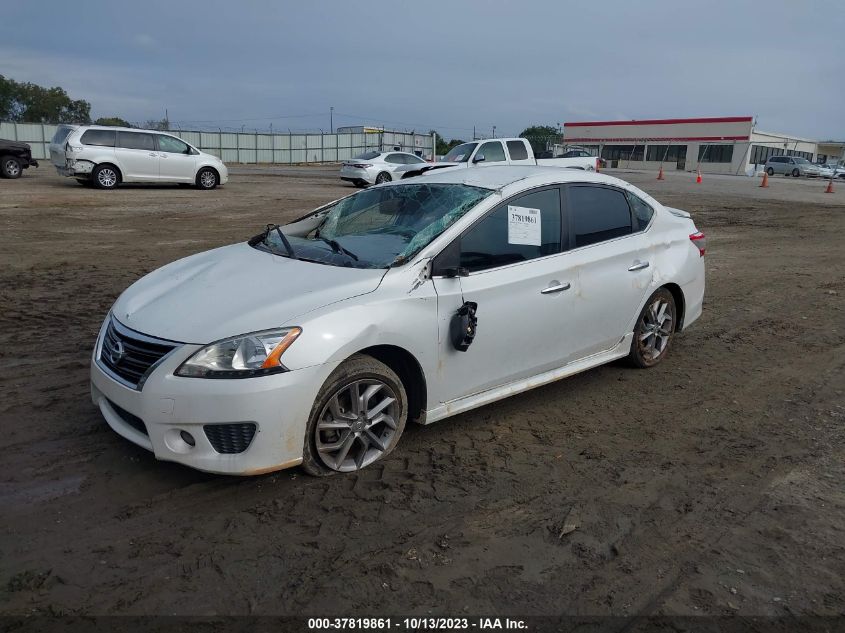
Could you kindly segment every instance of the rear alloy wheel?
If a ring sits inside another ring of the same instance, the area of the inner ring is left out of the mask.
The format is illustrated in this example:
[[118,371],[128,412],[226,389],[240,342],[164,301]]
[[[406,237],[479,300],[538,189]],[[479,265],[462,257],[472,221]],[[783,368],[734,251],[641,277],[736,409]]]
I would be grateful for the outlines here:
[[386,172],[382,172],[378,174],[378,175],[375,182],[377,184],[382,184],[387,182],[391,182],[391,176]]
[[204,168],[197,174],[196,183],[198,188],[207,190],[214,189],[218,183],[218,178],[217,173],[212,169],[208,168]]
[[12,156],[4,156],[0,161],[0,175],[5,178],[11,179],[15,179],[20,177],[22,173],[22,167],[20,161],[16,158]]
[[660,288],[649,298],[639,317],[634,332],[634,337],[629,355],[629,359],[633,365],[642,368],[652,367],[660,362],[669,350],[676,325],[676,309],[674,299],[670,291],[664,288]]
[[800,173],[799,169],[796,168],[792,170],[792,176],[795,177],[800,177]]
[[354,355],[331,374],[316,398],[307,429],[303,458],[303,468],[310,474],[318,476],[357,471],[383,458],[395,448],[404,429],[408,409],[406,392],[398,376],[387,366],[374,358],[364,355]]
[[773,176],[774,174],[774,169],[770,167],[766,170],[766,171],[769,176]]
[[97,188],[104,189],[113,189],[119,184],[119,177],[116,168],[110,165],[99,165],[93,170],[92,175],[93,183]]

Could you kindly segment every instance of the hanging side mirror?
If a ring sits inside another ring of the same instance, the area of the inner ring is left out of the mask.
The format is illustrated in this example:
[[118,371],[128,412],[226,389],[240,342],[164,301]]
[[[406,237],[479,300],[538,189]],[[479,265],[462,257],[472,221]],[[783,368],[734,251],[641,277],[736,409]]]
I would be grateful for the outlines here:
[[450,324],[450,336],[453,346],[457,351],[466,352],[476,336],[478,319],[476,315],[477,307],[477,303],[473,302],[465,302],[454,315]]

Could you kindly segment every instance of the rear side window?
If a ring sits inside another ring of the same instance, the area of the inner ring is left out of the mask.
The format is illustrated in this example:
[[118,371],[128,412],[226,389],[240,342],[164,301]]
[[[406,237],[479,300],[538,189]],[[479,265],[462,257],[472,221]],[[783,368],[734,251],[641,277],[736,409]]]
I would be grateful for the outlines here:
[[561,251],[560,189],[554,188],[517,197],[498,207],[467,231],[461,238],[460,265],[472,272],[529,260]]
[[575,247],[585,246],[630,234],[632,230],[631,214],[626,197],[621,191],[610,188],[578,185],[569,187],[568,196],[568,204],[570,227]]
[[524,143],[519,141],[507,141],[507,145],[508,151],[512,160],[524,160],[528,158],[528,154]]
[[404,164],[406,163],[404,155],[399,154],[390,154],[385,157],[385,161],[389,163],[396,164]]
[[80,138],[82,144],[93,146],[104,146],[113,147],[115,143],[116,132],[112,130],[86,130]]
[[155,151],[154,135],[148,133],[126,132],[121,131],[119,134],[119,147],[127,149],[134,149]]
[[499,141],[489,142],[483,143],[479,149],[478,154],[483,154],[485,158],[485,162],[497,162],[506,160],[504,149]]
[[633,217],[634,232],[644,231],[650,222],[654,212],[651,206],[633,193],[627,191],[625,192]]

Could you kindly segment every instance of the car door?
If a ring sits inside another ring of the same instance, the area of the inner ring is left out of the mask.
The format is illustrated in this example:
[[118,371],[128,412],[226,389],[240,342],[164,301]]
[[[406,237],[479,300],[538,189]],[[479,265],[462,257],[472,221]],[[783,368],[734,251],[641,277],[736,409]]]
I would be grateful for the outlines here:
[[[567,355],[566,319],[572,300],[560,245],[566,240],[561,221],[561,191],[555,185],[519,195],[498,205],[470,227],[435,259],[433,279],[438,296],[439,370],[435,378],[440,401],[447,402],[521,379],[563,365]],[[477,334],[466,352],[457,351],[452,341],[452,332],[457,313],[465,301],[477,304]],[[461,268],[466,269],[464,277],[451,274]]]
[[[576,360],[610,349],[619,343],[633,322],[650,287],[654,270],[653,255],[648,242],[648,232],[644,231],[653,213],[649,205],[637,197],[639,208],[637,216],[633,214],[629,200],[630,193],[612,186],[585,183],[568,185],[564,188],[566,219],[569,237],[569,251],[565,256],[576,301],[572,303],[567,324],[573,330],[576,343],[572,359]],[[645,223],[637,217],[646,218]]]
[[117,144],[115,148],[115,157],[122,174],[123,181],[159,181],[159,158],[153,133],[143,132],[130,132],[120,130],[117,136]]
[[164,181],[190,183],[195,181],[197,170],[197,156],[185,142],[177,138],[159,133],[156,137],[158,147],[160,178]]
[[[481,166],[481,167],[507,164],[507,158],[503,147],[501,141],[488,141],[482,143],[473,158],[474,166]],[[481,156],[485,157],[483,161],[476,162]]]

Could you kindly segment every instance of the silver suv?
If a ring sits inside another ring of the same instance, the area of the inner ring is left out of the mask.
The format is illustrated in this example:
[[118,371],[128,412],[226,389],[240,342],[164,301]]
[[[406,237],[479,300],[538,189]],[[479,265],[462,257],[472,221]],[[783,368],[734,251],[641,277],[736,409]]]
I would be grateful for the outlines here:
[[775,174],[791,175],[795,177],[806,176],[816,177],[820,175],[819,167],[804,158],[795,156],[775,156],[768,159],[765,166],[765,171],[771,176]]

